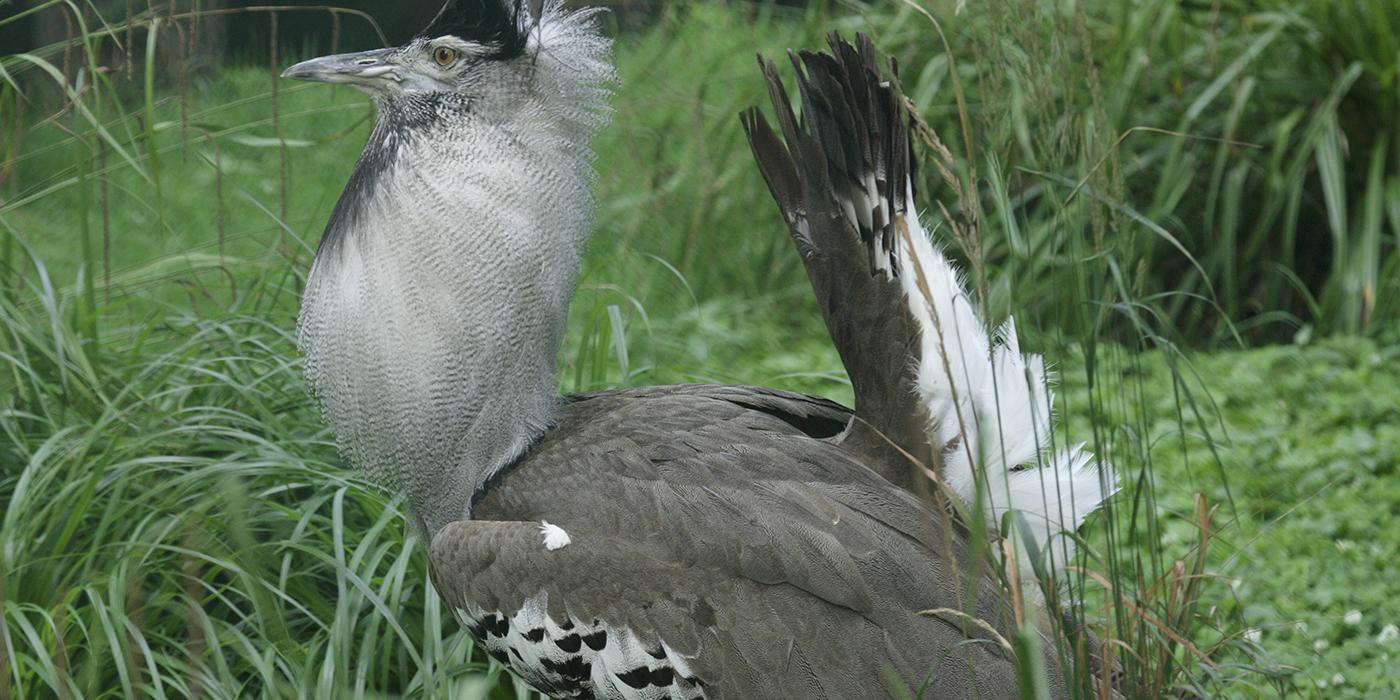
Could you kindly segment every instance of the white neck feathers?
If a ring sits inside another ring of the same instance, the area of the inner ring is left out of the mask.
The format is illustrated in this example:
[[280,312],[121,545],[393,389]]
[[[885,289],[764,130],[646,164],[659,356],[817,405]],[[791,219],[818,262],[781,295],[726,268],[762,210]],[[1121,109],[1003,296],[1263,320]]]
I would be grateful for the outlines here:
[[591,137],[606,120],[609,45],[584,13],[566,13],[551,1],[533,32],[526,55],[490,68],[495,85],[465,99],[382,105],[379,121],[327,231],[308,281],[298,328],[308,379],[346,459],[382,486],[402,493],[426,534],[467,515],[473,496],[548,427],[556,404],[555,361],[585,241],[591,229]]

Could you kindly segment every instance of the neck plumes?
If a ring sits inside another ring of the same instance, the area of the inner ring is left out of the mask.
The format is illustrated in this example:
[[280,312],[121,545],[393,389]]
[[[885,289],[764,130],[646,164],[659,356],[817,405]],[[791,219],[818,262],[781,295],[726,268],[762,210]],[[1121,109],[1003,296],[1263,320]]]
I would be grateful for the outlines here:
[[307,376],[345,456],[377,483],[404,494],[425,535],[468,515],[471,503],[493,474],[515,459],[549,426],[556,403],[555,364],[583,248],[591,227],[591,137],[605,120],[608,43],[591,29],[589,18],[550,9],[540,19],[525,56],[502,63],[474,95],[440,94],[381,98],[376,126],[327,229],[307,283],[299,325],[299,343],[306,357]]

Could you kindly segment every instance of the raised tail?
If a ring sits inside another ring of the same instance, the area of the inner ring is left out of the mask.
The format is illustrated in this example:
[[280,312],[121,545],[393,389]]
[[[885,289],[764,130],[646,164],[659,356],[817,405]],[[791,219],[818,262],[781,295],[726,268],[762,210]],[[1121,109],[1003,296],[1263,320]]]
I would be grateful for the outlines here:
[[872,42],[858,34],[855,47],[833,34],[829,38],[831,53],[788,53],[797,75],[802,117],[797,119],[775,65],[759,57],[782,138],[756,108],[741,114],[752,151],[800,253],[827,326],[854,388],[856,417],[841,438],[850,448],[863,452],[886,478],[926,495],[931,492],[931,476],[941,480],[966,503],[973,504],[981,493],[988,520],[995,527],[1007,511],[1017,511],[1041,552],[1055,535],[1071,531],[1116,488],[1111,470],[1090,468],[1092,457],[1079,446],[1051,452],[1051,397],[1045,365],[1039,356],[1021,354],[1013,321],[990,333],[968,297],[959,271],[930,240],[914,208],[916,164],[903,97],[881,74]]

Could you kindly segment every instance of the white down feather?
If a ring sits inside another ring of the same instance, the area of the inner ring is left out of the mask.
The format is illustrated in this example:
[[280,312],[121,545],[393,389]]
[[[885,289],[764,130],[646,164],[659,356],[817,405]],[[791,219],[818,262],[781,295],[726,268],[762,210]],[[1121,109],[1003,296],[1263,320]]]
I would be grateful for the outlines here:
[[[1037,549],[1051,568],[1061,568],[1073,555],[1073,540],[1062,535],[1072,532],[1118,488],[1111,466],[1097,460],[1079,444],[1056,452],[1050,451],[1052,400],[1047,370],[1041,356],[1021,353],[1014,321],[1008,320],[995,334],[989,331],[974,308],[957,268],[934,246],[912,210],[904,217],[908,235],[899,235],[900,256],[907,269],[899,276],[913,316],[921,327],[921,355],[918,360],[917,389],[930,414],[932,443],[943,452],[943,479],[969,507],[978,499],[980,479],[988,525],[998,528],[1008,510],[1019,512]],[[1035,578],[1025,547],[1019,546],[1022,579]]]

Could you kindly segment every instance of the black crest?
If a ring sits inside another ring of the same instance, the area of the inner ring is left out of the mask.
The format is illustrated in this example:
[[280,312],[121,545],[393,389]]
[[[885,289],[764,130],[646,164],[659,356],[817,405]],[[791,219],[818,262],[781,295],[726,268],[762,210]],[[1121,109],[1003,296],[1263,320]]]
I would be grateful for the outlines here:
[[422,34],[429,37],[452,35],[467,41],[479,43],[494,48],[490,58],[501,60],[517,57],[523,54],[526,46],[528,31],[526,24],[528,15],[524,7],[524,0],[448,0],[440,12]]

